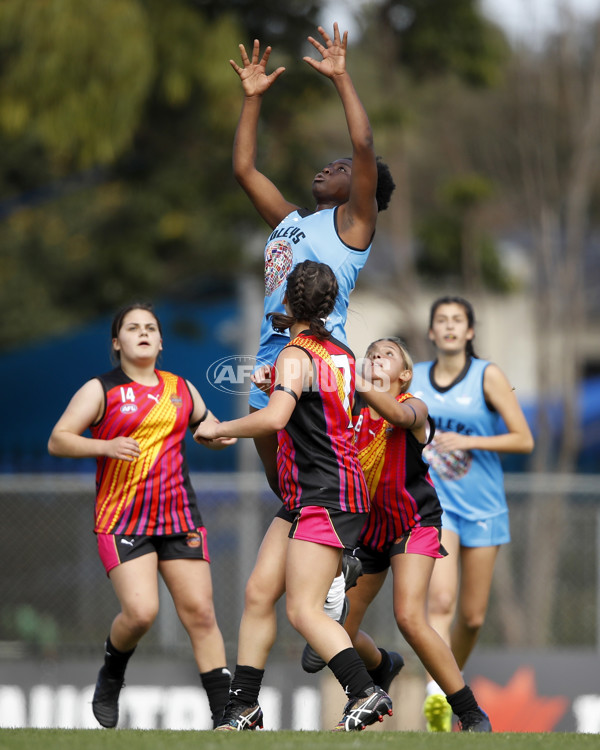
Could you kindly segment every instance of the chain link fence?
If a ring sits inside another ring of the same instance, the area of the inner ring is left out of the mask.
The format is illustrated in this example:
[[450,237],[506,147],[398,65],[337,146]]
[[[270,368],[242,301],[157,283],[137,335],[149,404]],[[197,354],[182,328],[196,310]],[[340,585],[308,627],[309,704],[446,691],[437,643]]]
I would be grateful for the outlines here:
[[[4,519],[0,528],[0,658],[45,658],[69,654],[97,653],[119,605],[99,560],[93,532],[94,477],[85,475],[0,475],[0,500]],[[600,477],[590,476],[507,475],[506,480],[513,541],[500,552],[487,621],[480,642],[489,646],[595,646],[599,644],[598,570],[600,563]],[[279,505],[259,473],[197,474],[191,476],[208,534],[217,617],[225,639],[229,664],[235,664],[237,633],[243,605],[245,584],[255,560],[260,541]],[[190,656],[189,640],[177,618],[166,588],[161,587],[161,609],[156,623],[143,640],[144,650],[159,655]],[[364,626],[382,646],[399,647],[403,644],[393,618],[389,579],[368,613]],[[288,623],[283,604],[278,613],[279,632],[273,658],[299,660],[304,643]]]

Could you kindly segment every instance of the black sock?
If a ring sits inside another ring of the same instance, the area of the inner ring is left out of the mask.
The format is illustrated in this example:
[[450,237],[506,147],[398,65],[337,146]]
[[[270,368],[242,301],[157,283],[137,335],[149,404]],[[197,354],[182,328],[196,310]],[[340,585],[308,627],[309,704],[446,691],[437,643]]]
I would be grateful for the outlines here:
[[235,672],[231,684],[228,698],[245,703],[249,705],[253,705],[257,703],[262,681],[264,675],[264,671],[250,666],[240,665],[236,665]]
[[104,662],[106,670],[111,677],[123,679],[128,662],[135,650],[135,647],[127,652],[122,652],[116,649],[108,636],[105,645],[105,651]]
[[373,681],[366,669],[363,662],[354,648],[347,648],[335,655],[328,664],[329,667],[336,677],[344,690],[349,697],[362,697],[366,695],[366,691],[369,687],[373,687]]
[[380,685],[383,680],[387,677],[391,669],[392,665],[391,659],[387,651],[381,648],[379,648],[382,658],[380,663],[374,670],[368,670],[368,672],[373,681],[376,685]]
[[231,682],[231,674],[227,668],[217,668],[208,672],[200,673],[200,678],[203,686],[207,694],[213,722],[213,728],[219,725],[224,709],[229,699],[229,693]]
[[477,710],[479,707],[470,687],[466,684],[462,689],[450,695],[447,695],[447,700],[453,711],[459,718],[469,711]]

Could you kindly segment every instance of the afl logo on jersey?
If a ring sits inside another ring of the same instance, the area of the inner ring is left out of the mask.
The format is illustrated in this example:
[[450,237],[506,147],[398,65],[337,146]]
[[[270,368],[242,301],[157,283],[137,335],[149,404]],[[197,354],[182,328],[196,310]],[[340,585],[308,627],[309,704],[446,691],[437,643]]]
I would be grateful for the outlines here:
[[292,268],[293,262],[293,252],[290,243],[285,239],[275,239],[268,244],[265,249],[265,295],[269,296],[281,286],[285,281]]
[[124,414],[131,414],[137,412],[138,408],[136,404],[134,403],[123,403],[120,408],[120,412]]

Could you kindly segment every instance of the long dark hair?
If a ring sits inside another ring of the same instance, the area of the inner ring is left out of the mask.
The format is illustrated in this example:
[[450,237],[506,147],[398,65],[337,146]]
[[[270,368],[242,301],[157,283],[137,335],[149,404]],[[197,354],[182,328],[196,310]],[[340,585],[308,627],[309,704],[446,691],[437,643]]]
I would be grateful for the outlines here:
[[307,321],[312,334],[320,339],[329,339],[332,333],[325,328],[325,320],[333,310],[338,292],[338,284],[335,275],[327,264],[306,260],[295,266],[287,278],[286,296],[291,315],[280,313],[269,313],[274,330],[283,333],[298,321]]
[[145,310],[152,314],[156,321],[161,338],[162,338],[162,327],[159,319],[151,303],[145,302],[136,302],[128,305],[120,309],[114,316],[111,326],[111,358],[116,364],[120,363],[120,352],[115,350],[112,346],[112,340],[118,337],[119,331],[121,330],[125,316],[130,312],[134,310]]
[[[460,305],[464,309],[468,322],[468,326],[474,330],[475,326],[475,316],[473,307],[469,301],[459,296],[445,296],[435,300],[432,304],[430,310],[430,314],[429,329],[432,330],[434,318],[437,310],[441,305],[452,304]],[[465,351],[467,356],[478,358],[474,351],[473,343],[473,339],[466,342]]]

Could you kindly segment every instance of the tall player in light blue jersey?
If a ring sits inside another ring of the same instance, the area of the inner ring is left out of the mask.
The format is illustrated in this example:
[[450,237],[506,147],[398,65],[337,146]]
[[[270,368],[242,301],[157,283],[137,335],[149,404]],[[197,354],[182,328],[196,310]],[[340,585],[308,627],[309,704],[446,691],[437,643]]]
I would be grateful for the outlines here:
[[[473,346],[475,320],[472,305],[461,297],[443,297],[432,303],[428,336],[436,348],[436,361],[415,364],[411,391],[425,402],[436,425],[436,437],[422,454],[430,465],[430,473],[444,512],[442,519],[442,543],[449,554],[446,558],[436,561],[429,589],[429,618],[432,625],[451,646],[458,666],[463,668],[475,644],[486,615],[494,566],[500,545],[510,541],[509,522],[499,453],[531,453],[534,443],[529,427],[514,392],[506,377],[497,365],[476,357]],[[431,680],[428,684],[424,711],[430,731],[451,731],[451,710],[439,687]]]
[[[345,326],[349,297],[357,278],[369,255],[378,213],[387,207],[395,185],[387,166],[376,158],[370,122],[346,68],[347,31],[341,37],[338,26],[334,24],[333,40],[322,27],[317,27],[323,42],[311,37],[307,38],[323,59],[302,58],[315,70],[332,81],[343,105],[352,149],[352,157],[335,159],[315,175],[312,185],[312,193],[316,204],[314,209],[303,209],[286,199],[272,181],[256,168],[257,131],[263,95],[286,69],[281,66],[270,74],[265,73],[272,47],[267,46],[261,58],[259,40],[254,40],[251,58],[240,43],[242,67],[230,60],[242,83],[244,99],[233,147],[233,172],[260,215],[273,230],[265,245],[265,298],[257,362],[273,364],[290,336],[273,331],[268,314],[284,312],[283,298],[286,278],[296,264],[305,260],[325,263],[331,267],[338,281],[339,293],[335,308],[326,323],[336,339],[346,344]],[[278,494],[276,460],[276,436],[254,439],[271,488]],[[268,395],[253,385],[250,397],[250,410],[254,411],[268,404]]]

